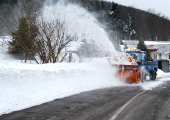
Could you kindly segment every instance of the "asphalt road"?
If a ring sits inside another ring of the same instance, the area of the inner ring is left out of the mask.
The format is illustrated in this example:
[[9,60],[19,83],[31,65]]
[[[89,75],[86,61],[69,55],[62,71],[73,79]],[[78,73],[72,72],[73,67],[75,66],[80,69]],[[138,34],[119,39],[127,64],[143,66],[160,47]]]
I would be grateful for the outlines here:
[[170,82],[166,82],[158,87],[151,90],[146,91],[142,90],[139,86],[135,86],[129,85],[130,86],[119,87],[104,89],[97,90],[89,92],[85,92],[77,95],[72,96],[62,99],[58,99],[54,101],[20,111],[14,112],[10,114],[0,116],[0,120],[170,120]]

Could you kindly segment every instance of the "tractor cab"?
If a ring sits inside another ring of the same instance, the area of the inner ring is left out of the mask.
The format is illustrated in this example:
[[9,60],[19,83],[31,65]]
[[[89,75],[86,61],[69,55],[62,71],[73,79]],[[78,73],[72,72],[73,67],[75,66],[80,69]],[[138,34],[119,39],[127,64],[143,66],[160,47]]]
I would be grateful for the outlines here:
[[156,78],[156,74],[158,73],[156,73],[158,69],[158,62],[157,60],[153,60],[147,59],[147,56],[146,51],[126,51],[126,53],[128,53],[131,57],[137,61],[138,65],[142,72],[142,75],[143,79],[146,79],[146,75],[143,74],[146,73],[146,70],[148,74],[149,72],[149,76],[151,80],[155,80]]
[[134,59],[138,62],[146,62],[147,61],[146,58],[146,52],[144,51],[126,51],[126,53],[127,53]]

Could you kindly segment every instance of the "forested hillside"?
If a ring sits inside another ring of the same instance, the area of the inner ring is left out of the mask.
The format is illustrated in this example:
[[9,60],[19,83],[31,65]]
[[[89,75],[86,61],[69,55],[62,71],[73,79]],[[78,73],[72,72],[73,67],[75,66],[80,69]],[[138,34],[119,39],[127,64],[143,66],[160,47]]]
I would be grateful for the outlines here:
[[[109,31],[112,30],[111,34],[114,34],[114,38],[122,40],[123,39],[137,39],[150,40],[154,41],[155,40],[160,40],[165,41],[169,40],[170,34],[169,36],[170,30],[170,22],[168,18],[161,13],[156,13],[154,10],[150,9],[147,11],[143,11],[139,9],[136,8],[119,5],[113,2],[113,3],[106,2],[102,0],[98,1],[99,0],[80,0],[83,6],[91,12],[95,12],[98,16],[98,20],[102,22],[104,21],[109,29]],[[78,0],[72,0],[72,2],[76,2]]]
[[[112,41],[118,41],[124,39],[131,39],[131,40],[135,39],[152,40],[152,41],[159,40],[166,41],[170,40],[170,23],[169,19],[168,19],[160,13],[157,13],[153,10],[143,11],[136,8],[119,5],[113,2],[108,2],[101,0],[65,0],[65,4],[73,3],[77,4],[83,7],[93,14],[97,18],[99,22],[103,24],[103,26],[102,26],[106,31]],[[8,24],[9,19],[11,19],[10,14],[11,16],[12,11],[16,10],[18,1],[16,0],[0,0],[1,29],[1,33],[4,32],[4,28],[5,28],[4,24]],[[27,5],[31,5],[33,10],[37,11],[41,9],[45,0],[23,0],[25,1]],[[58,1],[59,0],[53,0],[54,3]]]
[[6,30],[11,26],[16,26],[14,25],[10,25],[15,23],[17,22],[13,19],[16,18],[22,13],[21,12],[24,7],[22,6],[23,4],[27,6],[30,6],[31,9],[29,10],[33,11],[37,11],[41,10],[41,9],[44,4],[46,0],[0,0],[0,35],[4,34],[6,35],[9,30]]

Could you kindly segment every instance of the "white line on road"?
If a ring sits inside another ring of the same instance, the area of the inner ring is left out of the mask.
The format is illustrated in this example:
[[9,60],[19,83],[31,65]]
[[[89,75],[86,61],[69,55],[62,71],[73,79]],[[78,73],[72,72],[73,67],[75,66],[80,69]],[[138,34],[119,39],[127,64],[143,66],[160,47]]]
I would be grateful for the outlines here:
[[125,107],[129,105],[132,101],[145,92],[147,91],[144,91],[140,93],[135,96],[131,99],[125,104],[120,108],[119,109],[109,120],[115,120],[116,117],[122,112]]

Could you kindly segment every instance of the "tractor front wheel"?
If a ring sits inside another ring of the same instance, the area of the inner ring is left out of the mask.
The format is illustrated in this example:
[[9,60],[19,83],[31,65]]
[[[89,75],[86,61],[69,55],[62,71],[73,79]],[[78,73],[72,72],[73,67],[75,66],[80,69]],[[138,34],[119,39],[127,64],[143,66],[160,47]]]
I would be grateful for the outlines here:
[[145,72],[142,72],[142,77],[141,82],[144,83],[142,82],[146,81],[146,76],[147,76]]

